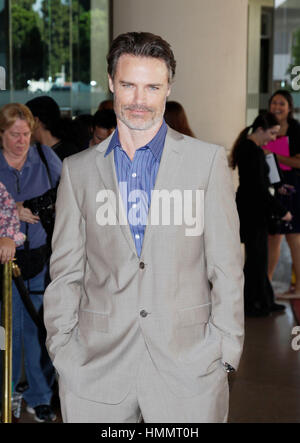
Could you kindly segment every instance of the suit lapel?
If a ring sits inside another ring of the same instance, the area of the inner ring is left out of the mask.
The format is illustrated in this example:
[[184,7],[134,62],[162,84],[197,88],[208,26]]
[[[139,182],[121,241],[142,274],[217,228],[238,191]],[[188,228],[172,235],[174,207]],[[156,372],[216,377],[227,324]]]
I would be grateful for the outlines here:
[[[137,255],[135,246],[127,219],[127,215],[125,211],[121,195],[120,195],[114,160],[114,154],[112,151],[106,158],[104,155],[108,147],[111,137],[95,148],[98,152],[96,159],[96,164],[105,188],[112,191],[116,197],[116,206],[111,199],[110,193],[108,193],[108,197],[113,207],[116,207],[116,218],[132,252]],[[158,191],[165,189],[170,191],[176,188],[177,176],[178,171],[182,158],[182,150],[179,145],[184,136],[169,128],[167,134],[154,189]],[[153,231],[153,226],[151,226],[151,215],[153,208],[151,203],[147,219],[141,255],[142,257],[145,252]]]
[[[178,171],[182,158],[182,151],[180,144],[183,136],[170,128],[169,128],[166,136],[165,143],[155,184],[154,191],[159,191],[165,189],[171,191],[176,188],[176,183],[178,183]],[[144,237],[141,254],[141,258],[146,250],[153,232],[153,227],[151,224],[151,216],[153,209],[153,202],[151,200]]]
[[135,246],[131,233],[129,225],[127,221],[127,217],[121,195],[120,195],[114,159],[114,152],[112,151],[108,156],[104,157],[106,151],[109,144],[110,138],[99,145],[95,148],[98,152],[98,155],[96,157],[96,164],[101,177],[103,183],[106,190],[111,191],[116,198],[115,203],[112,199],[110,192],[108,194],[108,198],[113,208],[115,209],[116,213],[117,224],[120,226],[122,232],[126,239],[131,250],[132,250],[136,256],[137,254]]

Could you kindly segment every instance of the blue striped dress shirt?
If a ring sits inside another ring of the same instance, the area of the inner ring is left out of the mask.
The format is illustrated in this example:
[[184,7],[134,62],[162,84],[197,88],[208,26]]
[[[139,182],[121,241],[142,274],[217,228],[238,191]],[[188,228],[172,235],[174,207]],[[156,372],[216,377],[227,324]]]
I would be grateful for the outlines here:
[[154,188],[157,174],[159,167],[167,131],[167,126],[164,120],[162,125],[153,139],[146,145],[136,150],[132,162],[121,146],[117,128],[113,135],[105,155],[106,156],[110,154],[114,149],[114,159],[116,171],[120,192],[127,215],[127,219],[131,230],[137,253],[139,257],[141,253],[148,213],[151,201],[151,193]]

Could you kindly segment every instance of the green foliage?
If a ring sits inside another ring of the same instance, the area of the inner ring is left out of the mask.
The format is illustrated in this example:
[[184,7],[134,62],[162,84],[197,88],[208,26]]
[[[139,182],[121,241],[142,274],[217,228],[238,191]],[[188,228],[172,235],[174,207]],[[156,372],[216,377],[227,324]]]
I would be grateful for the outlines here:
[[293,61],[296,66],[299,66],[300,64],[300,27],[299,29],[293,32],[293,38],[292,53]]
[[[108,48],[105,42],[107,43],[108,23],[108,17],[105,8],[101,9],[100,8],[94,11],[91,26],[92,37],[94,42],[98,42],[97,44],[93,44],[93,55],[94,59],[93,61],[94,69],[93,71],[98,73],[98,77],[97,79],[104,90],[106,89],[107,81],[106,64],[106,57],[108,50]],[[105,69],[102,68],[105,67]]]
[[[85,11],[77,0],[73,6],[73,67],[73,81],[81,81],[85,83],[89,83],[91,79],[90,78],[90,66],[91,62],[90,57],[90,43],[91,15],[90,11]],[[77,3],[77,9],[75,6]]]
[[[106,66],[106,46],[108,30],[107,0],[101,0],[97,2],[98,7],[91,13],[89,0],[41,0],[39,12],[33,9],[36,4],[36,0],[11,0],[12,12],[13,57],[14,63],[13,69],[14,75],[14,84],[16,89],[22,89],[27,87],[27,81],[32,79],[37,80],[41,78],[48,79],[49,75],[53,78],[64,69],[66,81],[81,81],[88,84],[91,79],[91,62],[104,73],[100,82],[104,84],[106,75],[102,66]],[[96,60],[91,60],[91,33],[93,37],[93,52],[96,48]]]
[[66,74],[66,80],[70,80],[70,51],[71,29],[71,22],[70,9],[68,5],[60,0],[43,0],[41,10],[43,15],[44,29],[44,37],[48,44],[48,74],[54,78],[57,73],[62,71],[62,67],[64,67]]
[[40,59],[43,53],[43,44],[39,25],[40,21],[40,18],[37,13],[29,8],[32,6],[33,0],[24,0],[20,1],[13,0],[11,9],[12,13],[12,32],[14,63],[14,82],[16,90],[27,86],[27,80],[31,78],[39,78],[42,76],[43,72]]

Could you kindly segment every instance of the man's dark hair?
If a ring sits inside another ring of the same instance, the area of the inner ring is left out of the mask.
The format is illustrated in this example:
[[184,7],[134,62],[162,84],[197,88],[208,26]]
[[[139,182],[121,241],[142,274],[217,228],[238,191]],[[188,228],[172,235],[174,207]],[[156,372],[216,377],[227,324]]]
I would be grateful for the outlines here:
[[169,72],[169,82],[170,84],[175,75],[176,63],[170,44],[164,40],[159,36],[146,32],[129,32],[120,35],[116,38],[113,41],[107,56],[108,68],[108,73],[113,80],[114,78],[119,57],[125,54],[142,57],[151,57],[163,60],[166,64]]
[[103,109],[100,111],[98,111],[94,114],[93,119],[93,128],[98,127],[104,128],[110,130],[108,129],[116,128],[117,124],[115,112],[113,110],[109,109]]
[[57,128],[59,127],[61,116],[60,109],[56,101],[49,96],[40,96],[32,99],[27,102],[26,105],[31,111],[34,117],[38,117],[40,121],[44,124],[46,129],[50,131],[52,135],[57,136]]

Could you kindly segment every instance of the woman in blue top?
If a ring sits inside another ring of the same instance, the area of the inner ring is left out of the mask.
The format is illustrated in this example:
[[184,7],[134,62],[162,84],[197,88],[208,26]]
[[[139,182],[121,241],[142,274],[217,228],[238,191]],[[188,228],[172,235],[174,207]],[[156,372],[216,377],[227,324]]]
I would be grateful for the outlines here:
[[[43,151],[49,169],[49,175],[45,164],[40,157],[37,146],[30,146],[30,141],[35,122],[30,110],[26,106],[16,103],[3,106],[0,110],[0,180],[5,186],[16,202],[21,223],[21,232],[26,234],[30,249],[36,249],[46,244],[47,235],[38,217],[22,205],[24,201],[41,195],[51,188],[49,176],[54,184],[58,183],[60,176],[62,163],[55,153],[49,148],[43,145]],[[21,378],[22,360],[22,347],[24,352],[24,363],[27,381],[29,386],[24,395],[28,410],[33,413],[38,421],[51,421],[56,418],[50,406],[55,373],[45,347],[45,343],[41,342],[38,330],[25,308],[15,285],[13,283],[13,382],[15,387]],[[37,311],[42,310],[43,294],[45,287],[45,277],[47,270],[46,264],[41,272],[26,281],[32,301]]]

